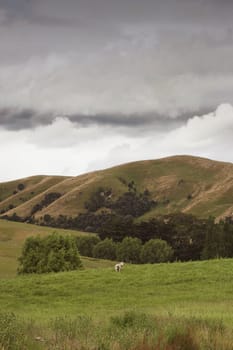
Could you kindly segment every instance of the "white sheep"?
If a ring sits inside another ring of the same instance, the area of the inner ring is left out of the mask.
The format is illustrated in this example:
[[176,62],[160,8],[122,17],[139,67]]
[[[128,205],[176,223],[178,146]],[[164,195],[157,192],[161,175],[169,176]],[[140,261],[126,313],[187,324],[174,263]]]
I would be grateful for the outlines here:
[[116,272],[120,272],[122,267],[124,266],[124,263],[122,262],[119,263],[115,265],[115,270]]

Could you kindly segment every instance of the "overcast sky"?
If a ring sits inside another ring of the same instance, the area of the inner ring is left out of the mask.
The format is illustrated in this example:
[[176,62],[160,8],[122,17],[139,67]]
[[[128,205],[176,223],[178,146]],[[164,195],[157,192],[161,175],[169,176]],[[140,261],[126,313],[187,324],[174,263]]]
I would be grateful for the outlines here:
[[152,159],[178,154],[189,154],[233,162],[233,21],[233,0],[44,0],[0,0],[0,155],[1,159],[0,182],[35,174],[52,174],[75,175],[125,162],[144,159]]

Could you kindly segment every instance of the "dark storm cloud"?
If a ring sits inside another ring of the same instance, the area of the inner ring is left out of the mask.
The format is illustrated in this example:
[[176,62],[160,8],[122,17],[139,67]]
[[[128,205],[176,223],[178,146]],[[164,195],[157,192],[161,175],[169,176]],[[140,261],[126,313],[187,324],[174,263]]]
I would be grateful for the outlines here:
[[[33,16],[38,13],[49,12],[64,18],[73,18],[80,13],[86,17],[95,17],[103,18],[107,15],[114,19],[115,18],[131,19],[146,18],[147,19],[152,17],[156,19],[173,18],[178,18],[182,17],[182,20],[186,20],[183,16],[184,14],[189,15],[189,20],[208,18],[212,20],[228,14],[230,17],[229,10],[233,8],[233,5],[231,0],[158,0],[131,0],[65,0],[6,0],[0,0],[0,7],[6,10],[9,16],[17,18],[22,17],[28,17]],[[108,17],[104,19],[109,20]]]
[[[0,87],[0,125],[15,130],[34,127],[51,123],[57,115],[62,115],[67,111],[67,118],[75,124],[83,126],[93,125],[124,126],[129,129],[152,125],[167,127],[176,123],[171,117],[175,115],[178,122],[186,120],[196,114],[202,114],[214,109],[223,101],[233,102],[231,78],[233,55],[233,1],[201,0],[30,0],[0,0],[0,29],[0,66],[25,62],[26,74],[21,64],[14,74],[7,76]],[[77,55],[75,59],[59,69],[45,68],[34,57],[47,57],[54,54],[66,59],[69,53]],[[42,92],[48,89],[48,110],[57,109],[54,113],[39,111],[47,96]],[[11,103],[19,108],[13,109],[4,106],[5,97],[4,92]],[[26,77],[15,89],[14,78],[20,78],[24,73]],[[122,99],[124,88],[131,99],[128,110],[127,99]],[[28,88],[27,93],[18,99],[17,92]],[[32,60],[36,62],[32,67],[31,72],[42,71],[38,76],[29,72]],[[85,115],[85,109],[94,111],[89,115]],[[101,96],[103,109],[98,103]],[[5,86],[12,84],[7,92]],[[71,110],[66,108],[72,104]],[[145,108],[140,108],[145,102]],[[217,78],[221,83],[216,83]],[[139,99],[145,95],[145,99]]]
[[[27,23],[27,22],[31,25],[52,26],[60,27],[67,26],[71,27],[77,24],[76,19],[75,21],[70,18],[66,20],[66,19],[62,18],[62,13],[57,17],[53,15],[49,16],[45,13],[38,12],[35,5],[37,4],[39,0],[0,0],[0,10],[2,9],[4,12],[4,17],[3,24],[7,25],[12,24],[16,22],[23,22]],[[53,6],[56,6],[55,2]]]
[[22,110],[5,108],[4,109],[0,109],[0,126],[6,129],[15,131],[19,130],[35,128],[37,126],[42,125],[46,125],[50,123],[51,123],[53,118],[50,116],[45,114],[37,113],[31,109],[26,109]]
[[[193,113],[186,113],[174,119],[168,118],[166,116],[157,114],[135,115],[111,115],[104,114],[92,116],[80,115],[74,115],[56,116],[50,113],[44,114],[35,111],[31,109],[20,110],[14,109],[0,109],[0,127],[9,130],[16,131],[20,130],[33,129],[37,127],[51,125],[58,118],[64,118],[72,122],[74,127],[81,128],[96,126],[102,127],[102,126],[123,128],[127,129],[133,133],[137,133],[140,129],[147,130],[151,128],[158,131],[171,130],[185,124],[193,115]],[[195,115],[202,115],[206,113],[206,110],[196,112]]]
[[[132,128],[136,128],[149,125],[156,123],[159,125],[163,121],[164,117],[160,116],[157,116],[156,121],[154,116],[150,115],[139,116],[109,115],[97,115],[93,116],[81,115],[67,115],[59,117],[70,120],[76,127],[86,127],[94,125],[105,126],[127,127]],[[31,129],[37,127],[41,125],[48,125],[54,122],[56,118],[60,118],[50,114],[41,114],[31,109],[20,110],[14,109],[2,109],[0,112],[0,126],[9,130],[14,130]]]

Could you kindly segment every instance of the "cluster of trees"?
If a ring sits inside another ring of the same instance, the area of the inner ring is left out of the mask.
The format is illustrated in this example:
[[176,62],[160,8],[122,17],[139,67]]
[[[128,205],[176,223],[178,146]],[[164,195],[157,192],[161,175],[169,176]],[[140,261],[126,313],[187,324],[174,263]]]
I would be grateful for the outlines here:
[[148,190],[146,190],[142,193],[138,193],[134,182],[130,182],[128,185],[128,191],[124,193],[118,198],[115,200],[112,199],[112,189],[105,189],[101,187],[91,194],[89,200],[85,203],[85,207],[89,213],[94,213],[101,208],[107,208],[112,210],[115,214],[123,216],[130,215],[134,217],[138,217],[149,211],[153,207],[157,205],[156,201],[150,199],[150,194]]
[[110,204],[109,208],[115,211],[116,214],[123,216],[130,215],[134,217],[138,217],[149,211],[158,204],[157,203],[157,202],[149,199],[149,193],[145,191],[142,195],[141,193],[138,194],[135,192],[130,191],[125,193],[121,196],[114,202]]
[[88,235],[76,237],[64,236],[55,233],[49,236],[43,238],[39,237],[31,237],[26,240],[23,249],[21,257],[19,259],[20,265],[18,271],[20,273],[39,273],[65,271],[77,269],[82,266],[79,253],[82,255],[91,257],[123,261],[130,263],[156,263],[179,260],[184,261],[191,260],[208,259],[220,257],[233,257],[233,223],[230,218],[217,224],[211,219],[198,219],[191,215],[183,214],[173,214],[137,224],[130,222],[128,227],[124,227],[121,222],[115,222],[115,226],[108,227],[109,231],[103,231],[96,235]]
[[189,214],[178,213],[162,216],[145,222],[135,223],[131,217],[127,216],[123,217],[121,216],[104,214],[102,215],[95,215],[95,221],[85,223],[85,219],[91,219],[84,214],[77,218],[76,224],[84,224],[83,229],[85,225],[89,224],[92,232],[97,232],[101,240],[109,238],[116,242],[121,242],[126,237],[131,237],[140,239],[143,244],[152,239],[161,239],[167,242],[172,248],[174,253],[173,256],[175,260],[184,261],[192,260],[209,259],[219,257],[233,257],[233,221],[229,218],[216,224],[213,218],[201,219]]
[[31,211],[31,215],[33,215],[37,212],[41,210],[45,207],[49,206],[50,204],[56,200],[61,197],[61,193],[55,192],[51,192],[46,194],[41,202],[33,206],[32,210]]
[[[134,222],[134,218],[130,215],[123,216],[115,214],[101,213],[97,214],[89,212],[78,215],[79,216],[72,218],[61,215],[55,219],[47,214],[44,217],[44,223],[49,226],[93,232],[97,233],[101,240],[109,238],[116,242],[120,242],[126,237],[131,237],[140,239],[143,244],[152,239],[161,239],[167,242],[172,248],[174,252],[174,259],[181,261],[208,259],[219,257],[233,257],[233,221],[229,218],[216,224],[213,218],[205,219],[201,219],[189,214],[180,213],[161,216],[150,220],[146,222],[144,221],[137,223]],[[9,218],[15,221],[20,221],[16,214]]]
[[[142,193],[138,192],[134,181],[127,183],[123,178],[118,179],[127,187],[127,191],[115,200],[111,189],[99,188],[93,192],[85,205],[87,211],[74,217],[70,217],[63,215],[56,217],[46,214],[38,221],[34,218],[33,214],[47,206],[59,198],[61,194],[56,192],[48,193],[41,202],[35,205],[32,209],[31,216],[23,219],[14,214],[10,217],[5,214],[2,218],[15,221],[25,221],[38,224],[68,229],[75,229],[84,231],[97,233],[101,241],[109,238],[113,244],[123,241],[125,237],[129,237],[140,240],[143,245],[151,240],[157,239],[165,241],[173,250],[173,259],[182,261],[208,259],[218,257],[233,257],[233,221],[229,218],[216,224],[213,218],[205,219],[201,219],[189,214],[179,213],[161,216],[147,221],[135,222],[135,218],[140,216],[147,212],[153,207],[157,205],[157,202],[150,199],[150,194],[147,189]],[[109,209],[100,211],[100,207]],[[170,201],[166,198],[165,202]],[[96,252],[96,255],[101,254]]]
[[27,238],[24,244],[23,248],[22,253],[19,259],[19,265],[18,272],[19,274],[30,273],[43,273],[64,271],[75,270],[81,268],[82,264],[79,253],[77,249],[76,241],[74,237],[70,236],[65,236],[54,233],[53,234],[42,238],[40,236]]
[[110,203],[112,194],[112,190],[110,189],[104,189],[103,187],[99,187],[96,191],[91,194],[89,199],[85,203],[85,208],[90,212],[95,212],[99,209],[103,207],[108,207]]
[[152,239],[147,242],[143,245],[141,240],[137,238],[130,237],[126,237],[120,242],[114,242],[111,238],[106,238],[103,240],[96,236],[82,236],[77,238],[77,247],[81,255],[84,255],[92,257],[113,260],[117,260],[126,262],[131,263],[158,263],[163,262],[172,261],[174,256],[174,252],[172,248],[166,241],[159,239]]

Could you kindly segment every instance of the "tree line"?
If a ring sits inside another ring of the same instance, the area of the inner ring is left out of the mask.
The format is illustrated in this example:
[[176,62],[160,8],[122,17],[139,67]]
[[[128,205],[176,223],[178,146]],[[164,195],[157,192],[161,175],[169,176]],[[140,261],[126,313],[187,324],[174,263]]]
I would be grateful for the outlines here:
[[81,236],[76,238],[77,247],[81,255],[97,258],[122,261],[129,263],[134,263],[138,264],[145,263],[158,263],[163,262],[172,261],[173,259],[174,252],[172,248],[166,241],[159,239],[152,239],[147,242],[144,245],[141,240],[137,238],[130,237],[126,237],[120,242],[115,242],[110,238],[106,238],[102,240],[97,236],[92,236],[88,235],[86,236]]

